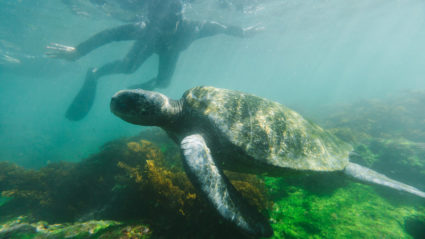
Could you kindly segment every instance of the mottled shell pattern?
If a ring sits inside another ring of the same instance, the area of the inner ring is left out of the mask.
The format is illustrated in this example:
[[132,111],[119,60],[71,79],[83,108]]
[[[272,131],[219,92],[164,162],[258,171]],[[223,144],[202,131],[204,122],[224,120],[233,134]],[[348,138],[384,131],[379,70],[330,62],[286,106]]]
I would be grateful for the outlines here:
[[245,153],[261,163],[286,168],[301,170],[326,171],[335,171],[344,169],[348,163],[349,154],[352,150],[351,145],[344,143],[335,136],[313,123],[305,119],[298,113],[276,102],[241,92],[211,87],[198,87],[187,90],[183,97],[185,107],[190,107],[194,111],[209,118],[209,120],[231,144],[242,149]]

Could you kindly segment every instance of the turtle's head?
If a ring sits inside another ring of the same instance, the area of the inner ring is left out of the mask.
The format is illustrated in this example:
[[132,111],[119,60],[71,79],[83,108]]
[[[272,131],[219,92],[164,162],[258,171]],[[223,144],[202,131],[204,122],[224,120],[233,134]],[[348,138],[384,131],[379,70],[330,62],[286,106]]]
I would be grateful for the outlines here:
[[145,126],[162,126],[170,123],[176,117],[179,110],[178,103],[162,94],[157,92],[148,91],[140,89],[136,89],[132,90],[122,90],[116,93],[111,99],[110,106],[111,111],[117,116],[130,123]]

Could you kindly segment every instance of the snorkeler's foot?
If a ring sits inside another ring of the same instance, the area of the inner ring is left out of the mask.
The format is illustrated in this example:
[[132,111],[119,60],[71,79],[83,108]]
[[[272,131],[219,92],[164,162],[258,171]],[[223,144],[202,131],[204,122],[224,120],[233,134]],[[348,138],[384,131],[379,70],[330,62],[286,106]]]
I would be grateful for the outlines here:
[[84,84],[83,85],[66,112],[66,118],[72,121],[78,121],[82,119],[87,115],[91,108],[93,104],[96,92],[97,84],[97,80],[95,76],[96,68],[90,68],[87,72]]
[[131,89],[137,89],[152,90],[156,88],[157,88],[157,84],[156,79],[151,79],[153,80],[150,80],[144,83],[132,85],[127,88]]

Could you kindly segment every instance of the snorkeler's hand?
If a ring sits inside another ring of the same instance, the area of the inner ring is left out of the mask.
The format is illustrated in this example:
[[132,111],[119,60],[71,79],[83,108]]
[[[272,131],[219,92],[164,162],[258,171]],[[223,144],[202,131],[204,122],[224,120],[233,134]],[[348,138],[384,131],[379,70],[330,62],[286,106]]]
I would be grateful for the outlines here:
[[74,61],[78,59],[80,57],[75,47],[68,46],[56,43],[52,43],[45,47],[50,50],[52,50],[50,52],[46,52],[46,55],[49,57],[53,58],[64,59],[70,61]]
[[265,27],[260,25],[261,24],[255,24],[255,25],[244,28],[243,29],[243,33],[244,37],[251,37],[257,34],[257,33],[265,30]]

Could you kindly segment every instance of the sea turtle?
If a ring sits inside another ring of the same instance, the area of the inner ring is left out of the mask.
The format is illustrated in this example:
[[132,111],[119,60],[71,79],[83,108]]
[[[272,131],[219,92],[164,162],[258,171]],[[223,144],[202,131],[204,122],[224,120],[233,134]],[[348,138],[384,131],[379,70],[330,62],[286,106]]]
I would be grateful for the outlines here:
[[268,222],[256,209],[249,206],[231,184],[223,173],[222,169],[251,173],[277,175],[283,176],[287,173],[304,172],[340,172],[362,181],[381,185],[408,192],[424,198],[425,193],[415,188],[396,181],[365,167],[349,162],[349,157],[352,147],[316,124],[305,119],[298,113],[278,103],[249,94],[236,91],[211,87],[196,87],[186,91],[180,100],[173,100],[160,93],[140,89],[119,91],[111,98],[110,109],[116,115],[129,123],[145,126],[160,126],[180,146],[186,172],[193,184],[208,200],[223,218],[235,224],[244,231],[255,236],[272,236],[272,229]]

